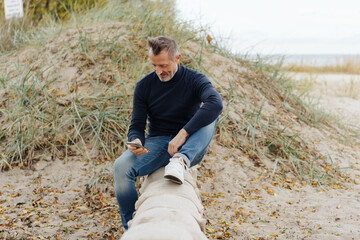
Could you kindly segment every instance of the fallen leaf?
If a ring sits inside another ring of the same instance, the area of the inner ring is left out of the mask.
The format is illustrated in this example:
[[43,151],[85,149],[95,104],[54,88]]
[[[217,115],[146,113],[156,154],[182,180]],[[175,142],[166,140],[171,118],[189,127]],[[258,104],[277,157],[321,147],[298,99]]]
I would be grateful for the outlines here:
[[213,38],[209,35],[208,34],[206,38],[209,44],[210,44],[213,39],[211,39]]

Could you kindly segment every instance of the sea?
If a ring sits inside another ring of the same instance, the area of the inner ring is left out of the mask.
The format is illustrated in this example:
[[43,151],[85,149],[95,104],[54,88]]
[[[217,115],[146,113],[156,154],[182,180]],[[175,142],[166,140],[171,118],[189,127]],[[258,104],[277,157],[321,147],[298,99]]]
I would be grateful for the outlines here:
[[257,60],[260,58],[268,63],[277,63],[281,62],[285,65],[312,66],[316,67],[331,66],[339,66],[350,63],[360,66],[360,54],[301,54],[291,54],[287,55],[275,54],[267,55],[269,54],[260,54],[258,55],[239,55],[242,57],[249,60]]

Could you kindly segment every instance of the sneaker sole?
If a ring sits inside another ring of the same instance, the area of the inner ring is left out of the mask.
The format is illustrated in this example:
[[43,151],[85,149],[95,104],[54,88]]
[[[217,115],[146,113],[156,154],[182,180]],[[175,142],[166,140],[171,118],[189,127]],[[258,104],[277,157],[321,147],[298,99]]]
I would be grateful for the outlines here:
[[171,175],[168,175],[164,176],[164,177],[175,183],[180,185],[184,183],[179,179],[178,178]]

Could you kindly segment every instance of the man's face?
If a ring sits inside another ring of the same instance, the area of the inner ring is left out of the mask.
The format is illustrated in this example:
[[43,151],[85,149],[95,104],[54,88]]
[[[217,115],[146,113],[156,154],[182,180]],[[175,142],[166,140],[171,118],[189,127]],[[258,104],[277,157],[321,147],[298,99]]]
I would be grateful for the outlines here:
[[155,56],[150,49],[149,55],[150,61],[153,67],[153,69],[156,73],[160,80],[164,82],[171,80],[177,71],[178,67],[177,64],[179,64],[181,56],[181,54],[176,55],[174,59],[170,58],[167,51],[166,50],[162,50],[159,54]]

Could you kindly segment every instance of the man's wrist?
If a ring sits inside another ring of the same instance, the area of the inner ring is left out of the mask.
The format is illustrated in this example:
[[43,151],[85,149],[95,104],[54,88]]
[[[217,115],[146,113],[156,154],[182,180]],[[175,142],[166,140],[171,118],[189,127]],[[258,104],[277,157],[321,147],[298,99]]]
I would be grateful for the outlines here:
[[179,132],[179,134],[185,137],[187,137],[189,135],[187,131],[185,129],[181,129]]

